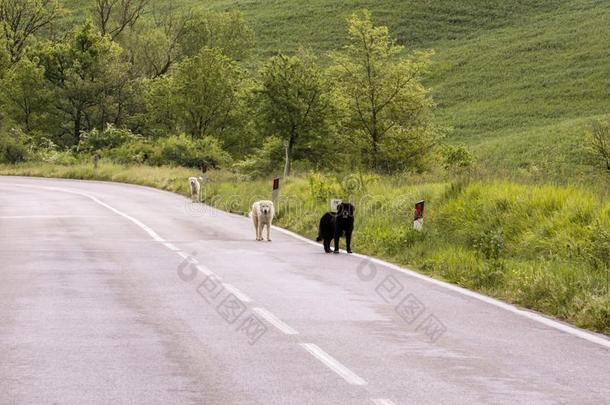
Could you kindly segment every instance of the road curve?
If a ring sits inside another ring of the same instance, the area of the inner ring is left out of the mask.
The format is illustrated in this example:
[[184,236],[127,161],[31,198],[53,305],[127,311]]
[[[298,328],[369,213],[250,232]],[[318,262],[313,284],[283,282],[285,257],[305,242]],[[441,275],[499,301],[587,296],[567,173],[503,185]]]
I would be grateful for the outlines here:
[[169,404],[307,404],[568,403],[591,404],[610,403],[610,340],[492,300],[356,256],[324,254],[322,247],[275,230],[272,243],[255,241],[251,220],[194,204],[181,196],[148,188],[111,183],[10,177],[0,177],[0,403],[5,404]]

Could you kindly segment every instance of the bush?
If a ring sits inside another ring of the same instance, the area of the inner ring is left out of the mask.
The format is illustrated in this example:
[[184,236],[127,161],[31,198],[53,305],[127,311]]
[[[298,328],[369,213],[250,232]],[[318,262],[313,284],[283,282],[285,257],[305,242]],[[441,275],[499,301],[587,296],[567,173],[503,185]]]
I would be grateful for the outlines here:
[[229,154],[223,150],[221,143],[215,138],[208,136],[198,140],[193,139],[184,134],[179,134],[160,139],[154,150],[153,154],[150,159],[151,163],[158,165],[165,165],[163,164],[191,167],[199,167],[204,162],[213,167],[224,166],[230,164],[231,158]]
[[142,164],[148,162],[155,152],[155,147],[149,142],[142,140],[136,140],[124,144],[116,148],[108,151],[108,157],[115,162],[125,164]]
[[466,168],[472,166],[474,162],[474,157],[465,147],[461,145],[456,146],[447,144],[440,146],[440,153],[444,161],[444,166],[447,170],[459,168]]
[[27,159],[28,153],[27,147],[22,143],[20,139],[15,136],[6,134],[0,134],[0,163],[8,163],[13,164],[25,161]]
[[257,149],[254,153],[245,159],[235,164],[234,167],[240,172],[253,178],[258,177],[267,176],[272,173],[276,173],[280,170],[284,163],[284,147],[281,139],[274,137],[269,137],[264,142],[261,148]]
[[346,198],[343,194],[341,185],[334,179],[317,172],[311,172],[308,176],[308,182],[311,195],[316,201],[325,202],[329,201],[332,198]]
[[86,131],[81,134],[81,139],[78,146],[78,150],[90,153],[95,153],[102,150],[108,150],[116,148],[128,142],[135,141],[142,138],[140,136],[133,134],[130,130],[117,128],[110,124],[102,131],[95,129],[90,131]]

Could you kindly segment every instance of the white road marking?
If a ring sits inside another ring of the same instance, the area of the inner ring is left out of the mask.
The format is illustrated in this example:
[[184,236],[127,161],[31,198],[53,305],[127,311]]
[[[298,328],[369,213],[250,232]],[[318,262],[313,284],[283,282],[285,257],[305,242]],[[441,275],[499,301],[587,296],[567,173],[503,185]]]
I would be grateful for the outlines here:
[[163,242],[163,245],[167,248],[176,252],[181,250],[170,242]]
[[223,283],[224,288],[229,292],[231,293],[242,302],[249,303],[253,301],[246,295],[238,289],[232,285],[227,283]]
[[372,399],[372,402],[377,405],[394,405],[396,404],[392,401],[388,399],[379,398],[377,399]]
[[[497,307],[517,315],[545,325],[549,327],[602,346],[610,349],[610,339],[594,333],[565,324],[537,313],[522,309],[510,304],[482,294],[442,281],[427,276],[406,268],[375,258],[360,254],[354,253],[350,255],[362,259],[368,260],[372,263],[397,271],[407,275],[475,299]],[[273,229],[297,239],[315,246],[320,246],[320,244],[288,230],[273,225]],[[341,252],[346,253],[343,249]]]
[[311,354],[340,376],[348,383],[354,385],[366,385],[367,382],[339,362],[316,345],[309,343],[300,343],[301,346]]
[[30,215],[28,216],[0,216],[0,219],[62,219],[81,218],[79,219],[86,218],[95,218],[95,216],[87,216],[65,215]]
[[215,277],[218,279],[219,277],[213,272],[207,268],[207,267],[200,264],[199,264],[197,265],[196,266],[197,270],[199,271],[203,274],[210,277]]
[[184,259],[189,261],[191,263],[196,263],[197,261],[190,255],[180,250],[173,250],[175,253]]
[[295,335],[299,333],[297,331],[282,321],[274,315],[264,308],[260,307],[256,307],[252,310],[257,313],[266,320],[278,329],[285,334],[290,335]]

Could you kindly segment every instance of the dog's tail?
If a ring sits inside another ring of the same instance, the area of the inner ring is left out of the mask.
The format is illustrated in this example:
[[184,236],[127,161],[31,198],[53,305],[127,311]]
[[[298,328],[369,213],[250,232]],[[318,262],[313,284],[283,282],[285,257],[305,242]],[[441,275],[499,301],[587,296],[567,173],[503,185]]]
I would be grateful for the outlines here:
[[323,240],[322,233],[322,222],[320,222],[318,232],[318,234],[316,238],[316,242],[321,242]]

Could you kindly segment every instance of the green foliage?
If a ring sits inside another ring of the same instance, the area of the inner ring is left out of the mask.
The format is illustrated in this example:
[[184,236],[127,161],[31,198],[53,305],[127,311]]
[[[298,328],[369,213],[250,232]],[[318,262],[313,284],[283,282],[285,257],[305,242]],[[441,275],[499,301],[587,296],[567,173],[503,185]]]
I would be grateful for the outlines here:
[[65,13],[58,0],[0,0],[0,32],[4,38],[2,42],[8,52],[13,63],[18,61],[29,43],[37,32],[50,26]]
[[49,106],[52,100],[52,91],[48,83],[45,79],[43,67],[39,66],[36,59],[31,60],[25,55],[9,69],[8,69],[0,81],[0,86],[4,89],[0,95],[0,101],[5,107],[6,112],[16,124],[20,126],[27,132],[43,129],[47,123],[46,121],[50,110]]
[[202,137],[208,135],[222,137],[237,122],[242,88],[244,81],[244,72],[235,61],[223,54],[221,50],[216,48],[202,48],[195,56],[187,58],[178,65],[170,77],[157,79],[154,83],[149,99],[150,103],[160,102],[151,112],[151,121],[164,123],[164,127],[171,127],[174,119],[178,127],[194,137]]
[[440,147],[440,153],[444,161],[444,167],[449,170],[454,170],[458,169],[471,167],[473,165],[475,160],[474,157],[466,147],[462,145],[455,145],[445,144]]
[[104,127],[111,119],[115,122],[120,122],[122,109],[120,104],[128,77],[128,68],[121,59],[122,50],[119,45],[99,33],[91,21],[87,20],[84,24],[76,27],[70,33],[67,41],[53,44],[46,44],[37,52],[45,69],[46,78],[55,86],[56,109],[58,112],[60,121],[71,122],[70,126],[60,128],[64,136],[58,141],[68,146],[79,143],[81,131]]
[[27,149],[18,133],[0,133],[0,163],[8,163],[13,164],[25,161],[28,155]]
[[317,172],[310,172],[307,178],[309,186],[310,198],[313,197],[314,200],[320,202],[328,202],[332,198],[337,198],[342,197],[341,186],[336,180],[321,173]]
[[215,138],[208,136],[198,139],[194,139],[184,134],[175,136],[171,136],[160,139],[155,145],[153,154],[150,158],[150,163],[158,165],[172,165],[188,167],[200,167],[202,163],[206,162],[213,167],[218,166],[225,166],[231,163],[231,159],[227,152],[224,151],[220,142]]
[[354,14],[349,18],[349,41],[342,52],[333,54],[333,73],[339,84],[339,94],[345,101],[349,118],[349,128],[365,147],[363,153],[367,158],[370,168],[392,171],[416,166],[429,153],[435,141],[435,132],[431,121],[433,104],[428,90],[422,83],[423,76],[427,72],[432,52],[416,52],[408,57],[401,57],[402,47],[395,44],[389,35],[388,28],[384,26],[377,27],[372,24],[370,12],[364,11],[362,15]]
[[610,120],[606,121],[597,121],[592,124],[591,130],[588,134],[588,147],[595,160],[603,164],[606,170],[610,171]]
[[263,141],[262,146],[254,151],[253,153],[241,161],[237,162],[234,166],[237,170],[251,178],[266,176],[278,173],[283,161],[284,155],[284,148],[282,140],[276,137],[269,137]]
[[207,10],[197,9],[190,14],[184,25],[184,35],[179,37],[179,44],[184,55],[189,57],[197,55],[202,48],[216,48],[222,50],[223,53],[234,59],[239,60],[244,59],[247,55],[254,43],[254,33],[251,28],[247,25],[243,15],[239,12],[234,11],[226,12],[216,12]]
[[133,142],[142,137],[133,134],[130,130],[118,128],[109,123],[103,131],[96,129],[90,131],[86,131],[81,134],[81,139],[78,147],[79,151],[90,153],[117,148],[128,142]]
[[[141,139],[124,143],[117,147],[106,152],[103,156],[109,158],[114,162],[122,164],[151,164],[155,159],[150,158],[155,156],[156,148],[151,142]],[[175,165],[175,162],[166,162],[169,166],[170,164]],[[162,159],[156,159],[157,165]]]
[[324,136],[332,133],[333,108],[329,92],[329,86],[323,76],[321,68],[317,65],[315,57],[311,54],[303,51],[299,55],[290,57],[279,55],[272,58],[260,70],[261,85],[257,92],[257,103],[263,131],[280,136],[286,142],[287,154],[284,176],[290,176],[290,166],[292,158],[306,158],[312,151],[312,144]]

